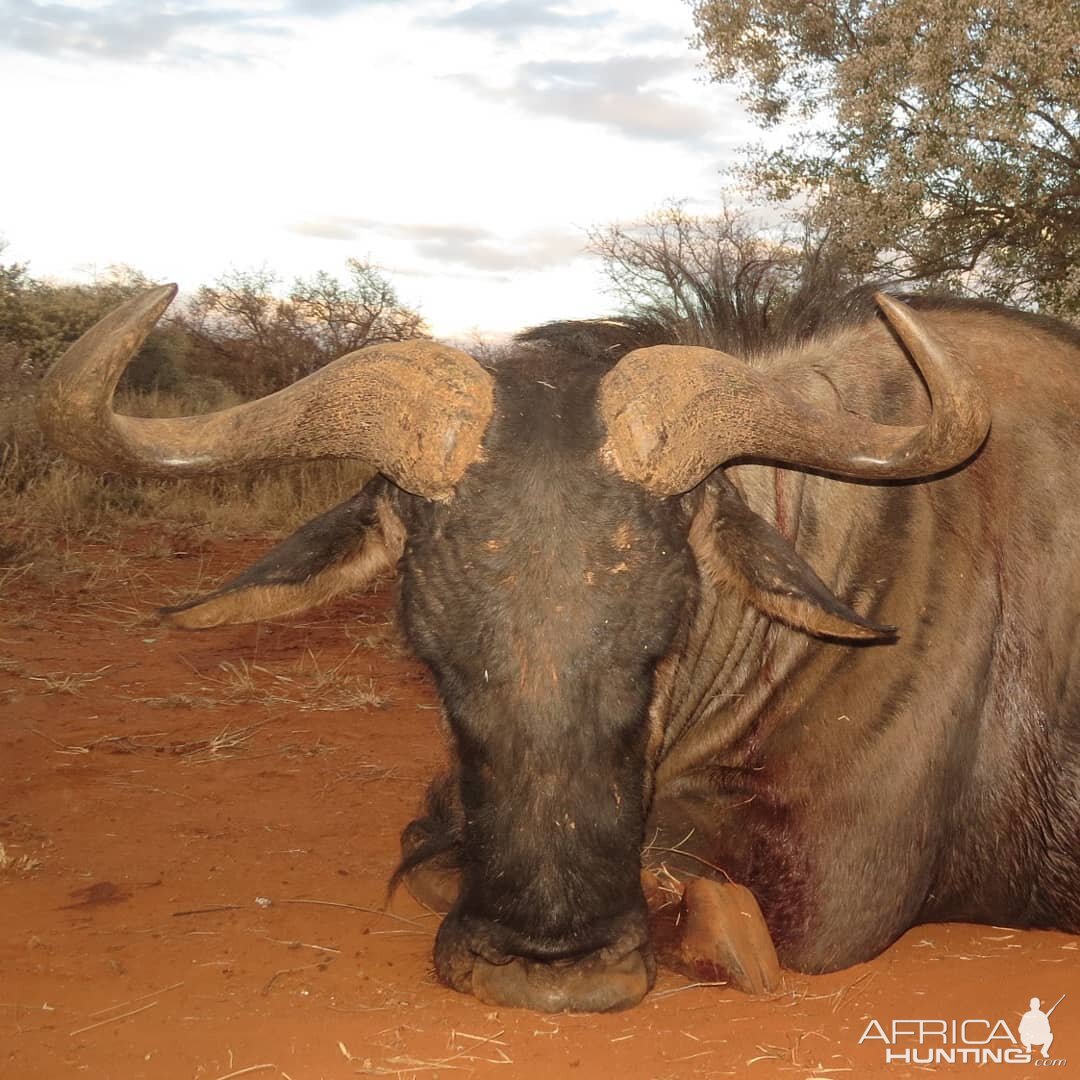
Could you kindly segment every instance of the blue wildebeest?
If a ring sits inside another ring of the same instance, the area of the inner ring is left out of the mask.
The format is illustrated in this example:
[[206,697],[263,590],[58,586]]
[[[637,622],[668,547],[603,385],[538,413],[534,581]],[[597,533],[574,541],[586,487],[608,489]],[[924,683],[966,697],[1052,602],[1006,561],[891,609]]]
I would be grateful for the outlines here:
[[435,968],[444,983],[490,1002],[546,1009],[607,1010],[634,1004],[650,987],[655,966],[641,881],[643,846],[679,850],[671,859],[685,874],[728,876],[753,891],[783,964],[820,972],[870,958],[919,921],[968,920],[1080,931],[1080,334],[1064,324],[988,305],[885,297],[810,340],[748,362],[709,349],[635,343],[614,323],[532,333],[488,370],[467,354],[426,340],[375,346],[350,354],[280,393],[218,413],[162,420],[115,415],[110,401],[121,371],[175,293],[165,286],[128,302],[87,334],[53,369],[42,388],[40,419],[50,438],[72,456],[108,470],[188,477],[283,460],[356,456],[379,470],[363,491],[306,525],[242,575],[206,596],[165,612],[176,626],[199,628],[296,612],[397,568],[405,633],[436,679],[453,754],[453,773],[431,785],[426,810],[404,833],[401,873],[421,893],[451,884],[451,904],[435,941]]

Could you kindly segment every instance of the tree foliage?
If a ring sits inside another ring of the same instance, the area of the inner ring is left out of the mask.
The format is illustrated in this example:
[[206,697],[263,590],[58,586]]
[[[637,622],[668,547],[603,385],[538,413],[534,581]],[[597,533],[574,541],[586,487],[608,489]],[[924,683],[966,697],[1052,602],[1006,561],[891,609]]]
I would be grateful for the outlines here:
[[1080,4],[1068,0],[691,0],[699,39],[714,78],[739,82],[747,105],[765,127],[793,121],[802,131],[778,151],[757,150],[745,171],[748,181],[770,198],[807,200],[811,224],[828,232],[855,269],[951,285],[1065,314],[1080,314]]
[[[188,397],[214,399],[225,387],[247,397],[278,389],[343,354],[374,343],[420,336],[425,327],[419,314],[400,302],[391,284],[373,265],[350,259],[345,281],[320,270],[308,279],[298,279],[286,299],[276,295],[277,277],[270,270],[234,271],[199,289],[189,304],[171,310],[148,338],[124,374],[121,390],[174,391],[183,380]],[[142,273],[121,266],[86,284],[59,283],[33,277],[26,264],[0,262],[0,398],[9,398],[30,387],[83,332],[123,301],[152,284]]]

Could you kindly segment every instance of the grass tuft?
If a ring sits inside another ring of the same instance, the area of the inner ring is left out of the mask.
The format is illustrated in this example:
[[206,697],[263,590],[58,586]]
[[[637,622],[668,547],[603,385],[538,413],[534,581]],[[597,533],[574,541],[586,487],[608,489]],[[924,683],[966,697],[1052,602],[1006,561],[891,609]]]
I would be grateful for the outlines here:
[[302,711],[332,711],[357,708],[384,708],[388,703],[386,697],[376,691],[373,678],[350,674],[347,668],[359,645],[340,660],[328,667],[321,666],[318,657],[309,650],[296,662],[280,670],[241,660],[220,662],[217,674],[202,676],[211,684],[203,689],[226,703],[256,703],[269,706],[280,705],[292,706]]
[[0,873],[11,874],[29,874],[38,869],[43,865],[41,861],[28,855],[21,855],[17,856],[9,854],[5,848],[4,844],[0,841]]

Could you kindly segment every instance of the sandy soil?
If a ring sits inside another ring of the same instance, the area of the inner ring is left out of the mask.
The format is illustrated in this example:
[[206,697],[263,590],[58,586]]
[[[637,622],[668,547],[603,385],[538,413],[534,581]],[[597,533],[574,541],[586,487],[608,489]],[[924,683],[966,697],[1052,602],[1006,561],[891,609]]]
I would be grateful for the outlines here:
[[[548,1016],[490,1008],[435,983],[429,955],[436,921],[402,893],[384,910],[386,880],[396,860],[398,837],[443,757],[432,685],[396,642],[390,587],[287,623],[182,634],[141,622],[154,605],[201,588],[250,561],[266,544],[222,543],[168,557],[141,555],[148,547],[139,537],[122,540],[119,554],[87,544],[71,553],[63,581],[31,587],[28,575],[8,574],[0,621],[0,1074],[20,1080],[269,1077],[309,1080],[358,1076],[443,1077],[741,1077],[1080,1076],[1080,940],[1069,936],[960,925],[918,927],[871,964],[820,978],[787,974],[782,992],[760,1000],[663,972],[654,992],[635,1010],[611,1016]],[[1002,1018],[1014,1030],[1032,995],[1049,1004],[1061,996],[1051,1057],[1064,1065],[887,1064],[881,1039],[858,1042],[872,1020]]]

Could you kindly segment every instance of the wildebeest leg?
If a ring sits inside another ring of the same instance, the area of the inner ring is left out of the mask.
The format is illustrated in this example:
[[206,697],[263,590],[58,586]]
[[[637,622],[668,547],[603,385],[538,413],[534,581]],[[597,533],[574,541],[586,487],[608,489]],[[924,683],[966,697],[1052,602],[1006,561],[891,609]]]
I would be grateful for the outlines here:
[[[745,993],[764,994],[776,989],[780,981],[780,966],[769,931],[753,893],[742,885],[694,876],[685,883],[681,900],[676,904],[663,904],[654,910],[651,925],[654,946],[659,964],[681,972],[696,981],[725,983]],[[642,875],[647,897],[657,893],[650,888],[652,873],[647,871]]]
[[[646,875],[658,873],[659,882],[678,882],[683,894],[677,902],[650,906],[658,910],[653,926],[659,962],[698,980],[725,982],[747,993],[768,993],[778,986],[781,974],[776,945],[789,942],[795,930],[787,917],[799,907],[778,880],[755,873],[754,861],[762,861],[780,871],[784,883],[790,880],[791,867],[780,867],[780,860],[761,859],[766,843],[763,837],[751,838],[745,822],[733,820],[728,844],[717,833],[716,822],[734,811],[715,797],[706,800],[659,797],[650,814],[643,860]],[[768,922],[762,908],[774,916]]]

